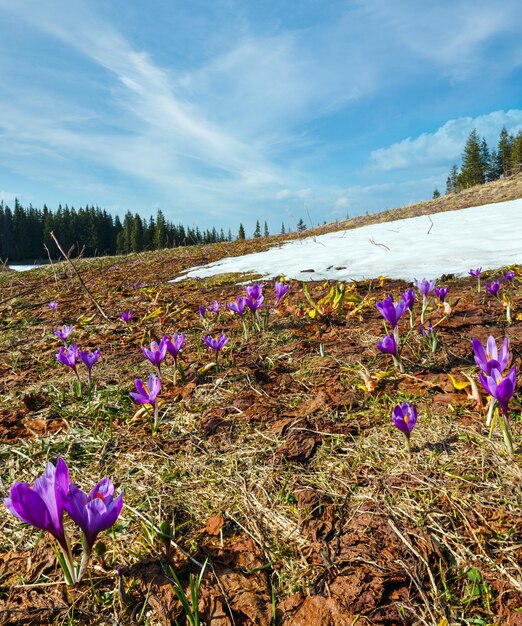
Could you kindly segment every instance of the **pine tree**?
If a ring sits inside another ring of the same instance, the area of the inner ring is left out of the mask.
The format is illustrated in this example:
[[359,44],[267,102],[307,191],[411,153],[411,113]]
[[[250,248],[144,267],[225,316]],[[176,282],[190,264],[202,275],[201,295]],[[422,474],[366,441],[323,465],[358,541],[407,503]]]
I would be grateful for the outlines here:
[[511,162],[511,158],[513,143],[513,136],[509,134],[504,126],[500,133],[497,151],[497,170],[499,177],[509,175]]
[[237,240],[245,240],[245,231],[243,226],[242,223],[240,223],[239,228]]
[[491,158],[488,146],[485,138],[482,138],[480,145],[480,155],[481,163],[483,174],[484,182],[489,182],[488,176],[491,170]]
[[265,221],[264,224],[264,237],[268,237],[269,235],[269,231],[267,223],[267,221]]
[[467,188],[485,182],[485,171],[483,167],[479,138],[477,131],[473,129],[467,139],[463,155],[463,161],[460,174],[458,178],[458,184],[459,188]]
[[256,238],[260,238],[261,236],[261,232],[259,220],[256,223],[255,232],[254,230],[253,237]]
[[306,225],[302,218],[300,218],[297,224],[297,231],[300,232],[306,230]]
[[441,195],[438,189],[436,188],[433,193],[432,198],[435,199],[439,198]]
[[486,175],[487,181],[490,182],[498,179],[500,175],[497,167],[498,159],[496,149],[492,149],[490,156],[490,162],[489,169]]
[[286,232],[284,223],[283,221],[281,228],[281,234],[286,234]]
[[518,173],[522,168],[522,131],[519,131],[514,138],[512,146],[511,159],[511,173]]

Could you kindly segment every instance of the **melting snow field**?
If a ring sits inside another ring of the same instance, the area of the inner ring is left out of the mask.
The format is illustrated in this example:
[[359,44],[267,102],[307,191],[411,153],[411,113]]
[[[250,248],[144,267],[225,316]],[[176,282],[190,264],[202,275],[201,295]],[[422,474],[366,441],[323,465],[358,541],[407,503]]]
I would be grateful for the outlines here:
[[208,265],[191,268],[173,281],[233,272],[261,274],[265,278],[281,276],[302,281],[332,279],[347,281],[384,276],[409,280],[415,278],[434,278],[447,273],[467,274],[470,268],[492,269],[515,263],[522,264],[522,198],[512,201],[400,220],[290,241],[266,251],[237,257],[229,257]]

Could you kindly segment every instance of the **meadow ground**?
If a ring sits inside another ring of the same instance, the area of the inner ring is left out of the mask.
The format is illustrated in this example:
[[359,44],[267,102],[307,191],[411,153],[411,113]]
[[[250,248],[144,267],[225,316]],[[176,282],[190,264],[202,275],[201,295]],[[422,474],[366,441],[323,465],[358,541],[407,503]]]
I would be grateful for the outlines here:
[[[512,284],[513,324],[506,324],[503,306],[484,290],[478,294],[474,278],[444,277],[451,313],[432,302],[427,315],[439,335],[435,353],[418,331],[420,305],[416,304],[413,330],[406,315],[400,322],[405,373],[395,370],[388,356],[377,352],[376,343],[386,332],[375,304],[391,292],[397,299],[409,284],[384,278],[353,283],[341,308],[313,307],[301,284],[293,281],[282,305],[268,312],[267,328],[245,338],[240,321],[223,307],[243,292],[237,275],[168,283],[184,269],[269,245],[261,240],[77,262],[82,278],[110,319],[104,319],[65,264],[21,274],[0,275],[0,426],[0,492],[6,497],[14,480],[34,481],[49,460],[64,457],[77,484],[88,490],[104,475],[125,491],[123,512],[112,530],[103,534],[88,577],[74,589],[63,584],[49,538],[0,509],[0,624],[185,624],[188,619],[175,594],[174,571],[185,588],[208,558],[198,598],[202,624],[222,625],[469,624],[522,624],[521,402],[519,392],[510,404],[515,454],[507,456],[498,424],[491,433],[485,425],[485,403],[471,349],[471,338],[509,338],[513,364],[520,368],[522,349],[522,271]],[[182,359],[184,374],[174,382],[172,360],[164,364],[159,427],[153,432],[150,415],[131,401],[135,377],[146,378],[154,371],[139,347],[174,332],[187,334]],[[94,387],[88,392],[83,370],[83,396],[73,382],[74,374],[54,358],[61,344],[52,331],[64,323],[75,325],[71,338],[82,349],[101,349],[102,356],[93,371]],[[417,403],[419,418],[409,455],[390,417],[393,407],[404,400]],[[231,338],[217,370],[201,336],[223,331]],[[223,304],[219,315],[200,316],[198,308],[216,299]],[[328,293],[330,285],[310,282],[310,298],[316,302]],[[273,283],[263,283],[267,305],[273,305]],[[126,309],[134,314],[127,325],[117,318]],[[488,273],[486,280],[502,276],[501,270]],[[56,311],[46,304],[57,300]]]

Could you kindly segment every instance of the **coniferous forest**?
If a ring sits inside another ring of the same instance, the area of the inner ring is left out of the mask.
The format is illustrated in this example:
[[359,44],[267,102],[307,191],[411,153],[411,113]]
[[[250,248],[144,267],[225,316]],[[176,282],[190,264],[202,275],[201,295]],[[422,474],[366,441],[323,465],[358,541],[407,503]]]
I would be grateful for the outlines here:
[[105,210],[94,206],[76,209],[61,205],[54,212],[45,205],[42,210],[31,206],[25,207],[16,199],[12,208],[2,201],[0,205],[0,260],[12,262],[47,258],[46,246],[52,257],[58,258],[58,252],[49,232],[54,233],[64,250],[70,250],[74,245],[74,253],[89,257],[109,254],[140,252],[144,250],[220,242],[233,239],[230,229],[226,235],[222,228],[219,232],[214,228],[202,232],[199,228],[186,228],[181,223],[177,225],[166,220],[160,209],[155,218],[143,219],[140,215],[127,212],[122,222],[118,216],[114,217]]

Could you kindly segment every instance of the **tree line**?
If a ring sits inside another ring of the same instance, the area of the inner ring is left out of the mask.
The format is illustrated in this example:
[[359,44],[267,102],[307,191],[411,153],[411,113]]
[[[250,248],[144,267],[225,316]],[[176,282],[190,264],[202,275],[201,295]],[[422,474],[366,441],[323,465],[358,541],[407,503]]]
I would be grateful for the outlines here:
[[[505,127],[501,131],[496,148],[490,149],[485,139],[480,137],[476,129],[472,130],[467,138],[462,157],[462,163],[460,171],[456,163],[452,167],[446,182],[446,194],[455,193],[472,186],[489,182],[514,174],[522,170],[522,130],[515,135],[508,133]],[[440,194],[436,189],[433,196],[437,198]]]
[[[55,212],[45,205],[41,210],[30,205],[26,208],[15,198],[13,208],[0,200],[0,261],[11,262],[37,260],[47,257],[46,248],[54,259],[59,256],[50,234],[54,233],[64,250],[88,257],[103,255],[123,254],[148,250],[215,243],[236,239],[246,239],[245,228],[240,224],[237,237],[233,237],[230,229],[225,233],[222,227],[219,231],[214,227],[206,230],[188,227],[167,220],[162,211],[158,210],[155,217],[143,218],[137,213],[127,212],[122,221],[118,215],[114,217],[103,208],[92,206],[76,208],[59,205]],[[262,236],[258,221],[253,236]],[[268,226],[265,221],[263,236],[269,236]],[[297,229],[306,229],[301,219]],[[281,233],[285,233],[285,227],[282,223]]]

